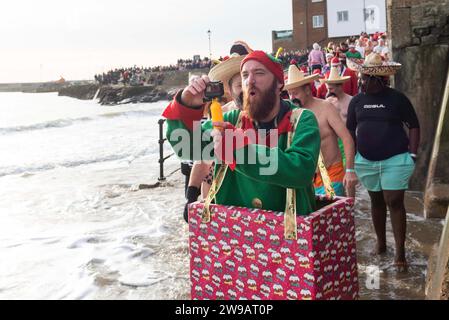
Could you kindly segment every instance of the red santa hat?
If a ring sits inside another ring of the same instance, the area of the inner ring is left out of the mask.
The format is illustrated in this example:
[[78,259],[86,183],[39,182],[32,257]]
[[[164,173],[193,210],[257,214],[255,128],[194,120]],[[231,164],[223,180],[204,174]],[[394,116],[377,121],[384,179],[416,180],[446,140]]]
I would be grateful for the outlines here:
[[323,79],[325,77],[321,74],[320,69],[315,69],[312,74],[313,75],[318,75],[319,77],[319,79]]
[[339,58],[338,57],[334,57],[331,61],[331,67],[338,66],[342,65],[341,64],[341,62]]

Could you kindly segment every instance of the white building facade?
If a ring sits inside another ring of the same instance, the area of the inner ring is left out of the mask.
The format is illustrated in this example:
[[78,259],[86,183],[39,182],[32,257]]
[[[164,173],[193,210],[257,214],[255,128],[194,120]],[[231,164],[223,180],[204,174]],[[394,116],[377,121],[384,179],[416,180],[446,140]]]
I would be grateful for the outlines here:
[[386,0],[327,0],[328,37],[330,38],[343,37],[360,34],[362,31],[371,34],[377,32],[384,32],[387,30],[386,15]]

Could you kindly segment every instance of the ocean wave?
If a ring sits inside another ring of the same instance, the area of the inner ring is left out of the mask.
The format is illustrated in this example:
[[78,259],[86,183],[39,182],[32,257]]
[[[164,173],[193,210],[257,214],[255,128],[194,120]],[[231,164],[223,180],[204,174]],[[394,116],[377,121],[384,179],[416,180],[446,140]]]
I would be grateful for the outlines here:
[[72,119],[71,118],[54,120],[30,125],[24,126],[8,127],[4,128],[0,128],[0,135],[38,130],[58,128],[62,128],[70,126],[79,123],[90,121],[94,121],[104,119],[122,117],[145,117],[158,116],[162,113],[159,109],[157,110],[136,110],[119,112],[114,112],[102,114],[97,116],[89,117],[83,117]]
[[90,159],[86,159],[73,161],[67,161],[59,163],[50,163],[32,166],[24,167],[8,167],[0,168],[0,177],[11,175],[17,175],[24,174],[29,175],[34,173],[46,171],[51,170],[58,168],[69,168],[98,163],[117,161],[121,160],[126,161],[130,164],[137,159],[146,156],[156,153],[156,149],[152,149],[144,149],[139,152],[135,153],[128,153],[116,155],[112,155]]

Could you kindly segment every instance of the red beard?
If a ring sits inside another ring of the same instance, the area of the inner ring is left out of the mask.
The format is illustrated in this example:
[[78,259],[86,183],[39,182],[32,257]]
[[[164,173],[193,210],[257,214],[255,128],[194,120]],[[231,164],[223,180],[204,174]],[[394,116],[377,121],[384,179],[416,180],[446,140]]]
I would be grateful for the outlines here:
[[[277,99],[276,93],[277,87],[277,82],[274,78],[272,85],[267,91],[261,92],[255,87],[248,87],[248,89],[244,91],[244,100],[243,109],[246,113],[250,119],[257,121],[261,121],[266,119],[272,111]],[[257,94],[251,97],[250,92],[254,92]]]

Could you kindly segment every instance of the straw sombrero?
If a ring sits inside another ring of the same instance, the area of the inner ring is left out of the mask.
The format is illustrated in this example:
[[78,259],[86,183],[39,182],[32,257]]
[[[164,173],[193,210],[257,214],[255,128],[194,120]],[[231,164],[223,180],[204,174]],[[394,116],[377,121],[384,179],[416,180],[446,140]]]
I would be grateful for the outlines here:
[[213,67],[209,72],[208,77],[213,81],[219,81],[223,82],[224,86],[225,92],[230,92],[229,84],[229,80],[235,75],[240,73],[240,65],[245,56],[234,53],[227,59]]
[[320,79],[321,84],[322,83],[333,84],[341,84],[347,81],[352,77],[348,76],[342,76],[340,75],[338,67],[334,66],[332,66],[328,78]]
[[361,59],[347,59],[347,65],[350,69],[360,73],[375,76],[390,76],[395,74],[402,66],[401,64],[394,62],[387,62],[383,61],[381,56],[377,53],[373,52],[366,57],[365,60]]
[[312,82],[319,78],[319,74],[314,74],[309,76],[305,76],[303,72],[295,65],[290,65],[288,72],[288,79],[286,83],[284,88],[285,90],[289,90],[293,88],[300,87],[307,84]]

